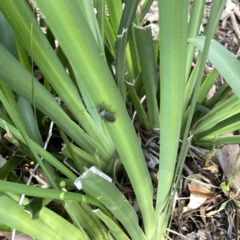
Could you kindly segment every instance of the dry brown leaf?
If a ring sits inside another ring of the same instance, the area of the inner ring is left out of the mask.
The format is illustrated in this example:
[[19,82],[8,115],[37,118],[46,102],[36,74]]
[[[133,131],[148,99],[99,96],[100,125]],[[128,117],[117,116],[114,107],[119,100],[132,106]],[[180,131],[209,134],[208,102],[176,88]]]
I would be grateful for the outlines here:
[[188,211],[195,210],[199,208],[205,203],[208,198],[212,198],[214,195],[214,189],[210,186],[198,180],[194,180],[196,181],[192,181],[188,186],[190,193],[190,200],[188,206],[183,208],[183,213]]
[[200,215],[205,225],[207,225],[206,218],[206,214],[205,216],[206,210],[206,208],[205,207],[201,207],[200,210]]
[[200,183],[192,183],[188,185],[189,191],[197,197],[208,198],[210,198],[214,196],[214,192],[211,191],[211,189],[208,189],[210,188],[205,186],[198,184]]
[[[232,145],[227,145],[220,149],[217,149],[216,153],[216,157],[223,171],[225,177],[228,178],[229,178],[234,171],[235,170],[240,166],[240,157],[236,160],[238,154],[240,150],[240,148],[238,144],[234,144]],[[234,189],[239,189],[240,187],[240,173],[238,173],[233,179],[233,186],[236,188]],[[224,134],[224,136],[233,136],[232,132],[227,134]]]
[[214,174],[219,172],[218,166],[216,165],[211,165],[202,169],[207,170],[208,170],[212,173]]

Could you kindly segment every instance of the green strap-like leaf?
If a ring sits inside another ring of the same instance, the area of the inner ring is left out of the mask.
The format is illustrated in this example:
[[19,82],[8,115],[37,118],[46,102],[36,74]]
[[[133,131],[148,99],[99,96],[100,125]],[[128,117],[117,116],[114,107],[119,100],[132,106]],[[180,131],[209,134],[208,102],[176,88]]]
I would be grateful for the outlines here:
[[[215,40],[212,40],[208,56],[209,59],[219,72],[222,77],[226,80],[238,97],[239,99],[240,97],[240,63],[232,53],[230,52],[222,45]],[[201,51],[203,50],[204,43],[206,38],[202,36],[194,38],[188,39],[188,41],[194,45]]]

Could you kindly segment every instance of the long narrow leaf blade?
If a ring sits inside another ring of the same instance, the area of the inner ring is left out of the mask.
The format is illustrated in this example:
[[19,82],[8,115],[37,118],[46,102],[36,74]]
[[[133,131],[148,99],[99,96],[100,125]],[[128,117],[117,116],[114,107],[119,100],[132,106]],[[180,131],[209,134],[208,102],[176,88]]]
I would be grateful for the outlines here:
[[[223,46],[215,40],[212,40],[208,56],[209,59],[228,83],[239,98],[240,98],[240,81],[239,77],[240,75],[240,64],[239,60],[236,59],[232,53],[231,53]],[[201,36],[198,37],[189,39],[187,40],[194,45],[201,51],[203,50],[204,43],[205,41],[205,37]]]
[[160,16],[160,47],[160,128],[160,157],[158,177],[158,187],[156,209],[156,216],[158,216],[158,239],[163,239],[164,233],[168,224],[166,220],[167,215],[166,211],[162,212],[167,202],[172,184],[177,156],[178,147],[182,117],[183,101],[183,95],[185,84],[186,53],[187,51],[187,34],[188,24],[187,20],[188,10],[188,0],[177,1],[173,0],[159,0]]
[[99,176],[100,173],[95,168],[91,168],[83,175],[75,181],[76,186],[80,189],[82,189],[97,199],[111,211],[114,216],[118,219],[125,228],[130,236],[134,240],[146,239],[141,229],[138,224],[138,218],[133,208],[130,204],[125,198],[123,194],[115,187],[113,183],[109,182],[109,178]]
[[[147,236],[151,237],[154,233],[156,224],[154,214],[152,201],[153,191],[151,180],[145,159],[128,114],[118,89],[103,55],[96,44],[91,33],[87,27],[85,19],[81,15],[80,5],[73,0],[67,2],[63,0],[53,0],[47,2],[43,0],[36,0],[49,25],[58,40],[70,62],[76,75],[81,81],[96,107],[99,105],[109,109],[109,112],[115,113],[114,116],[116,120],[112,123],[105,124],[108,131],[111,136],[120,157],[128,174],[138,200],[143,218],[144,226]],[[81,34],[74,34],[81,30]],[[58,16],[65,16],[63,18]]]

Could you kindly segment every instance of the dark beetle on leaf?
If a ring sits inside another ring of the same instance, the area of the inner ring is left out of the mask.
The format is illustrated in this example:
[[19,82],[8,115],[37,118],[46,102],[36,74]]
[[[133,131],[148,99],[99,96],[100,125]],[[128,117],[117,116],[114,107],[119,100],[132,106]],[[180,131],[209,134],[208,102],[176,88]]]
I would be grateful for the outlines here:
[[97,107],[99,113],[102,117],[104,119],[109,122],[115,122],[115,120],[116,120],[114,116],[108,112],[103,108],[100,106]]

